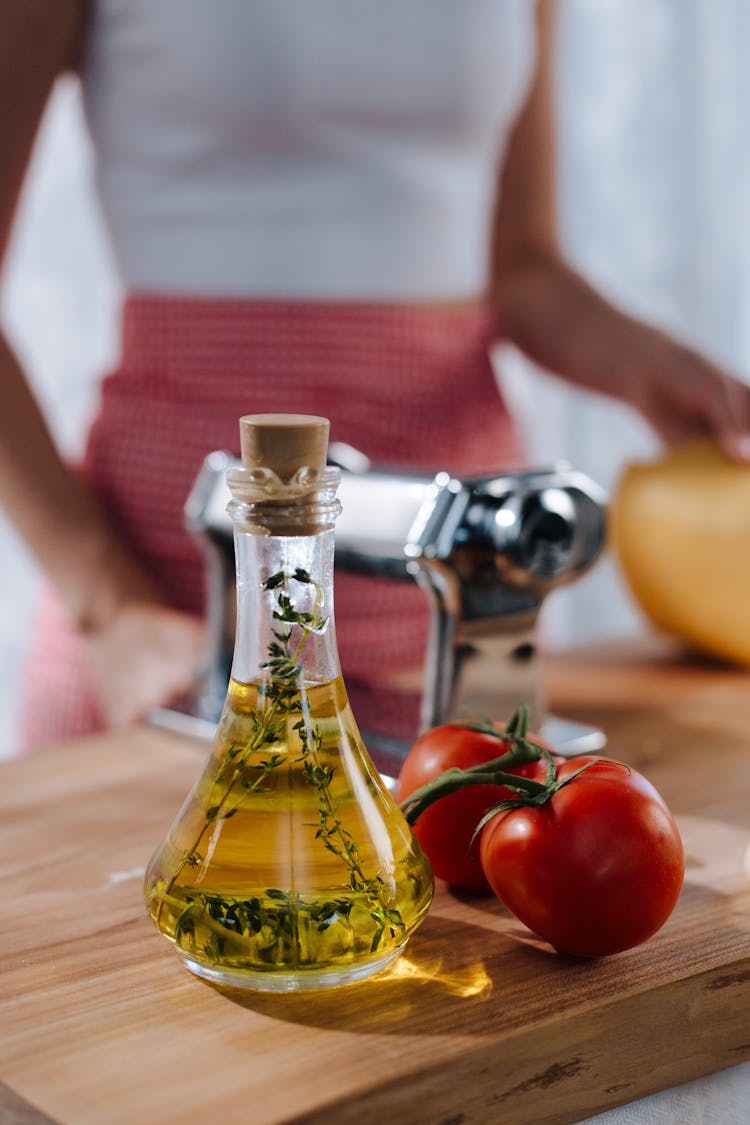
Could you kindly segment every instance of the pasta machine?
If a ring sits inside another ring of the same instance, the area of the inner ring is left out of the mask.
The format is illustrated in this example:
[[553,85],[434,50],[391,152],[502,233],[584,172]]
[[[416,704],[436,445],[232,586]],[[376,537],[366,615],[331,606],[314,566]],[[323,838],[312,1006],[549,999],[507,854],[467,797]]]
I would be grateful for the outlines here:
[[[533,725],[563,753],[598,749],[605,743],[601,732],[546,715],[537,630],[539,612],[548,593],[588,571],[603,549],[606,504],[602,490],[588,477],[564,464],[548,468],[464,478],[446,472],[406,472],[371,465],[357,450],[333,442],[329,459],[341,467],[341,513],[336,526],[336,568],[418,584],[430,609],[430,630],[421,680],[421,729],[455,717],[486,716],[505,719],[519,702],[528,704]],[[210,648],[205,672],[187,709],[212,731],[224,700],[231,664],[235,615],[235,573],[232,527],[226,508],[229,496],[225,473],[239,462],[233,454],[217,451],[207,457],[186,505],[186,522],[201,544],[206,555]],[[362,730],[376,762],[387,760],[391,773],[408,747],[383,732]]]

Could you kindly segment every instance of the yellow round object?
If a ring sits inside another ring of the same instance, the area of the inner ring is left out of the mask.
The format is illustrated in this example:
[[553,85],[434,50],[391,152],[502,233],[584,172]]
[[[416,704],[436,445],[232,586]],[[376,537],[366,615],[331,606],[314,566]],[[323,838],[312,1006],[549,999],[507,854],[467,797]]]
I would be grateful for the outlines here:
[[634,596],[644,613],[659,627],[686,640],[707,653],[750,666],[750,466],[735,463],[708,441],[680,446],[653,462],[628,465],[616,486],[610,506],[610,531],[612,546]]

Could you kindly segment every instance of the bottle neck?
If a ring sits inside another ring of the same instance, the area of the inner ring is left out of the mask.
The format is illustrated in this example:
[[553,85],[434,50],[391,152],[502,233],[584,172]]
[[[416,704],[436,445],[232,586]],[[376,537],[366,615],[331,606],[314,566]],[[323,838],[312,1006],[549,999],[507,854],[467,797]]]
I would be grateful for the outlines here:
[[332,524],[312,534],[296,535],[257,534],[235,525],[235,545],[237,576],[237,623],[232,678],[244,683],[260,683],[290,675],[290,668],[296,668],[296,682],[301,685],[325,683],[340,673],[334,623],[333,585],[334,532]]

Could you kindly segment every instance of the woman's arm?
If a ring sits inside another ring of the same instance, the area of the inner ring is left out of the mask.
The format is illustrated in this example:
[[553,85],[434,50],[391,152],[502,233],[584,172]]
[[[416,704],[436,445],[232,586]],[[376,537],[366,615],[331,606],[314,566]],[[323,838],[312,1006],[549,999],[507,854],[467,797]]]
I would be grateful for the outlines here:
[[501,175],[492,246],[492,295],[503,334],[543,367],[584,388],[615,397],[637,408],[668,443],[695,436],[711,433],[735,458],[750,459],[750,389],[668,335],[618,311],[563,262],[559,252],[556,225],[553,83],[554,28],[556,13],[554,0],[541,0],[538,9],[538,64],[528,101],[515,128]]
[[[156,597],[145,576],[127,556],[100,508],[61,459],[31,389],[6,340],[0,336],[0,502],[57,589],[69,611],[84,631],[93,631],[114,611],[117,600],[128,594]],[[5,252],[18,197],[40,120],[55,79],[77,57],[83,28],[84,12],[80,0],[27,0],[23,3],[3,5],[0,11],[0,104],[5,108],[5,126],[0,129],[0,252]]]
[[[46,573],[69,612],[93,647],[103,710],[110,721],[126,721],[190,685],[204,637],[199,622],[163,607],[161,595],[96,501],[62,460],[28,383],[6,340],[0,335],[0,503]],[[56,77],[75,64],[80,53],[86,17],[84,0],[27,0],[0,5],[0,255],[4,256],[20,191],[41,117]]]

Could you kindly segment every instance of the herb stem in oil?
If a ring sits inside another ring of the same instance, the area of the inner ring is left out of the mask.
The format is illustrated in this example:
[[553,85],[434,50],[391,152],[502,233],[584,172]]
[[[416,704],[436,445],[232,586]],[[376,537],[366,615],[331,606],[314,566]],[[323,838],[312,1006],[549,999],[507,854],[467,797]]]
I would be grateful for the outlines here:
[[[269,774],[287,758],[276,753],[260,763],[261,773],[240,795],[236,806],[226,809],[251,757],[265,745],[278,740],[290,715],[300,715],[292,728],[300,740],[301,753],[297,761],[302,763],[303,775],[318,794],[318,824],[315,837],[347,867],[349,888],[366,899],[374,928],[370,952],[376,951],[387,927],[394,934],[405,927],[400,912],[388,905],[385,884],[379,874],[370,880],[363,871],[357,842],[341,821],[331,790],[334,769],[321,762],[322,736],[308,716],[300,663],[303,649],[310,634],[323,631],[327,620],[319,615],[323,592],[305,569],[297,568],[291,575],[281,570],[261,583],[265,591],[279,590],[273,617],[279,624],[268,647],[268,659],[261,667],[267,671],[267,678],[258,689],[264,705],[249,715],[255,732],[244,746],[231,743],[213,781],[211,796],[220,784],[224,790],[213,804],[210,798],[204,822],[191,848],[184,854],[165,889],[156,893],[159,903],[156,920],[158,925],[164,904],[178,902],[171,893],[186,864],[194,868],[205,861],[199,850],[206,832],[220,819],[226,819],[238,811],[248,792],[258,791]],[[279,929],[283,922],[270,917],[257,898],[245,901],[197,892],[181,909],[175,928],[175,940],[194,934],[196,913],[216,937],[245,928],[245,922],[256,932],[262,926]],[[306,909],[319,929],[324,929],[335,916],[347,916],[351,905],[341,897],[327,903],[309,903],[276,888],[269,888],[265,894],[278,903],[289,923],[299,908]],[[291,581],[315,587],[315,597],[312,611],[296,611],[287,586]],[[294,625],[302,631],[294,650],[290,648]]]

